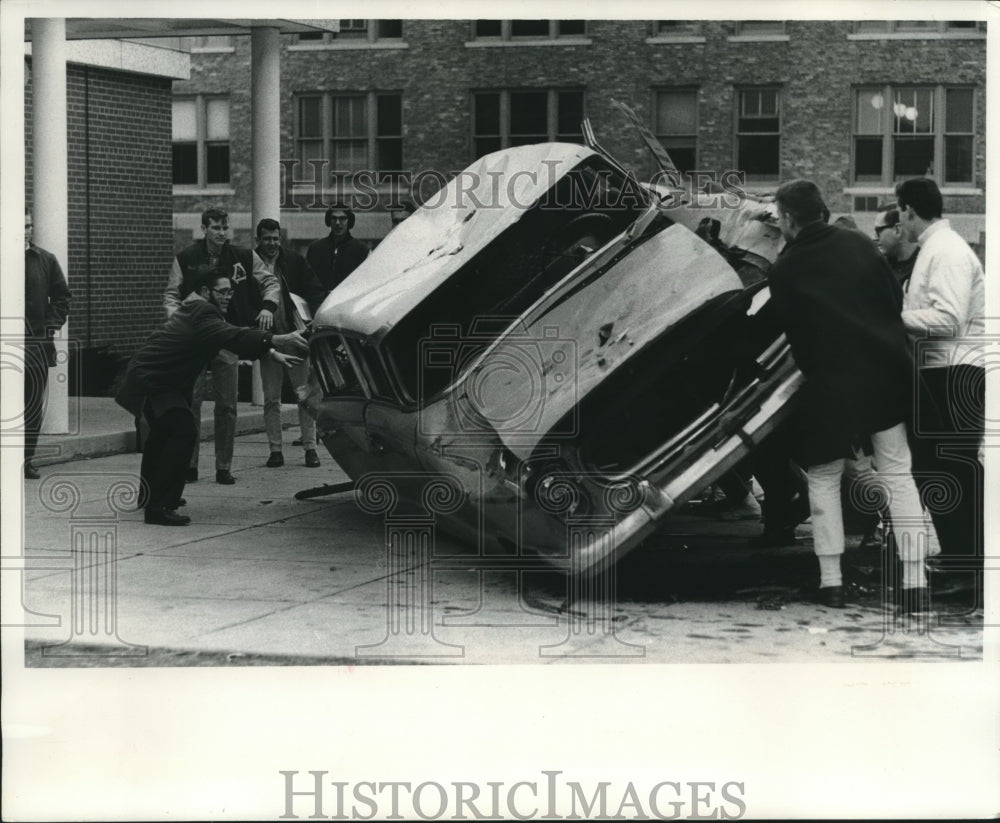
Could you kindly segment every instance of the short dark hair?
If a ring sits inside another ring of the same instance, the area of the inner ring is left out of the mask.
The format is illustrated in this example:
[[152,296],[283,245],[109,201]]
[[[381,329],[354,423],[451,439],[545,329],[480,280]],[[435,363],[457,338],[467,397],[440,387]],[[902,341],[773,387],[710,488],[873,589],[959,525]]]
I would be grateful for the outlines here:
[[219,207],[209,207],[202,212],[201,220],[201,224],[203,227],[208,226],[210,221],[226,222],[229,218],[229,215],[227,211]]
[[895,205],[881,211],[884,217],[884,227],[891,228],[899,224],[900,220],[900,211]]
[[263,218],[258,223],[256,227],[256,236],[260,237],[261,233],[265,231],[280,231],[280,224],[278,221],[271,218]]
[[928,178],[912,178],[896,184],[895,191],[900,212],[910,206],[923,221],[942,217],[943,207],[943,200],[940,190],[935,182]]
[[192,281],[192,291],[199,294],[202,288],[206,288],[213,289],[216,283],[221,280],[229,281],[229,277],[225,274],[221,273],[216,269],[206,269],[203,271],[198,271]]
[[815,222],[825,222],[829,217],[829,211],[817,185],[810,180],[799,179],[786,182],[780,186],[775,193],[775,201],[781,209],[791,215],[795,222],[800,226]]

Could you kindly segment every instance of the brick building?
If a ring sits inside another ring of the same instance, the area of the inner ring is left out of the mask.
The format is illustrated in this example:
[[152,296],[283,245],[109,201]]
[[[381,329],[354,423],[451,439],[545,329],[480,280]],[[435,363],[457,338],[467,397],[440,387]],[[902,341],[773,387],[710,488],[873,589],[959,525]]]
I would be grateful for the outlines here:
[[[972,21],[842,21],[384,20],[341,20],[340,32],[282,36],[281,58],[281,157],[293,184],[287,185],[281,218],[291,244],[300,246],[325,233],[321,208],[344,190],[361,210],[355,234],[375,243],[390,226],[384,210],[393,171],[418,184],[417,198],[431,194],[437,181],[464,167],[480,154],[500,147],[550,139],[578,140],[581,116],[590,117],[600,142],[644,178],[654,170],[648,153],[612,101],[626,102],[655,132],[684,170],[745,170],[748,190],[767,193],[783,180],[803,175],[818,182],[835,214],[853,213],[861,228],[871,228],[876,205],[891,199],[894,180],[928,173],[943,187],[947,214],[968,240],[979,245],[984,230],[986,59],[985,23]],[[244,83],[251,55],[247,37],[215,37],[172,44],[192,51],[191,79],[174,82],[174,228],[177,247],[200,235],[198,213],[207,203],[219,203],[230,210],[239,240],[250,240],[250,90]]]
[[[75,342],[72,357],[82,356],[82,370],[70,365],[71,394],[102,394],[114,377],[117,362],[132,352],[161,321],[163,281],[173,252],[171,170],[172,81],[187,74],[187,58],[132,44],[123,48],[105,43],[73,43],[67,54],[68,250],[67,270],[73,295],[66,336]],[[31,56],[26,57],[25,112],[26,146],[32,146],[32,105]],[[44,204],[32,204],[33,156],[28,150],[25,160],[26,206],[30,209],[44,208]],[[75,385],[80,374],[83,385]]]

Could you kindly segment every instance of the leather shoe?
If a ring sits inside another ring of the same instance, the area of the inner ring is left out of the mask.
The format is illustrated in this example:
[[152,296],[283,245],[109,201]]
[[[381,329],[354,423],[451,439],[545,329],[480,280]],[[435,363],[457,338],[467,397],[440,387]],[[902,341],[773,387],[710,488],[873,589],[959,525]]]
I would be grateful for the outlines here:
[[36,469],[29,463],[25,463],[24,468],[24,479],[30,479],[35,480],[40,479],[40,475]]
[[144,519],[146,524],[170,526],[185,526],[189,524],[191,519],[187,516],[179,515],[173,510],[165,509],[150,509],[146,508]]
[[842,586],[819,587],[816,597],[816,602],[821,605],[830,608],[843,609],[845,605],[843,590]]
[[216,482],[220,484],[229,485],[235,484],[236,480],[229,470],[216,470]]
[[198,468],[190,468],[186,471],[185,478],[185,482],[190,483],[197,482],[198,478]]
[[305,452],[305,466],[312,468],[319,467],[321,464],[316,451],[311,449]]
[[270,455],[265,465],[270,468],[275,467],[280,467],[284,465],[283,455],[281,451],[271,451]]

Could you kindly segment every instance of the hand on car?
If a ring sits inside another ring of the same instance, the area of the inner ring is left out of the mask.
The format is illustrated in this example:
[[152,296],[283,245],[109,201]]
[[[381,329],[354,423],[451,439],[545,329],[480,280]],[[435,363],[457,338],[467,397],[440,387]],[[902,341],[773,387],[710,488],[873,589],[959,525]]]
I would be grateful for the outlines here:
[[282,353],[276,349],[271,349],[269,352],[271,358],[289,368],[302,362],[302,357]]
[[275,347],[285,353],[308,354],[309,350],[309,344],[299,332],[289,332],[291,333],[274,335],[272,341]]

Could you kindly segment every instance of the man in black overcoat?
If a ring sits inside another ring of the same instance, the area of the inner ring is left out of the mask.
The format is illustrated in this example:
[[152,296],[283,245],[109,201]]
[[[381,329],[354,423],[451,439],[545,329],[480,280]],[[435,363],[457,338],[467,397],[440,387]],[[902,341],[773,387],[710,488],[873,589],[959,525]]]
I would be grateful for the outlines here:
[[859,444],[872,450],[875,467],[889,494],[889,507],[898,552],[903,564],[902,608],[912,612],[926,607],[927,591],[923,562],[928,538],[924,516],[912,474],[905,424],[912,409],[913,362],[900,314],[902,294],[895,276],[873,242],[859,232],[825,224],[823,215],[828,212],[816,184],[800,179],[782,185],[775,194],[780,227],[787,243],[769,273],[771,298],[797,364],[805,376],[796,434],[796,458],[807,471],[815,550],[820,564],[819,602],[832,607],[843,607],[840,557],[845,549],[840,485],[845,464]]

